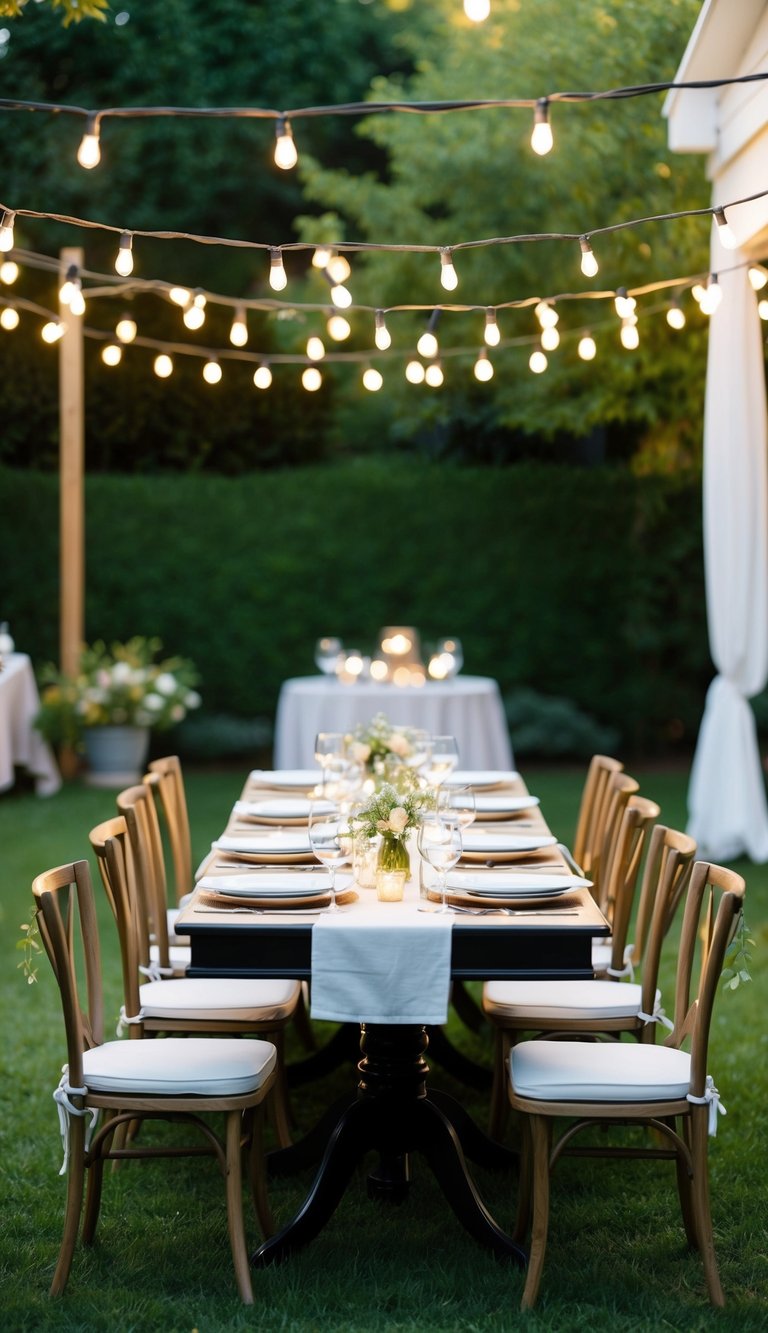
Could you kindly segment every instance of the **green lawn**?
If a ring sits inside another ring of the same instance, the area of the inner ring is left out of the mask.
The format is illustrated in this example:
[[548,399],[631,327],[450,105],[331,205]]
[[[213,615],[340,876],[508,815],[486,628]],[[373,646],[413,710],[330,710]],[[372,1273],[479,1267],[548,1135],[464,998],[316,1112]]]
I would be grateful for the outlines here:
[[[60,1240],[65,1186],[57,1173],[62,1158],[52,1094],[64,1056],[58,994],[46,960],[40,964],[38,985],[26,986],[14,947],[30,911],[32,875],[45,868],[86,854],[88,828],[115,812],[111,794],[74,786],[45,801],[20,791],[0,796],[2,1003],[0,1310],[3,1328],[14,1330],[165,1330],[305,1329],[496,1330],[524,1325],[531,1330],[591,1330],[617,1322],[625,1330],[764,1329],[768,1324],[768,1165],[765,1109],[768,1102],[768,983],[763,963],[768,925],[768,868],[737,864],[747,881],[747,917],[754,940],[753,982],[719,998],[709,1063],[728,1111],[710,1148],[716,1241],[727,1307],[715,1313],[707,1303],[699,1259],[685,1250],[670,1164],[564,1160],[554,1174],[550,1241],[539,1307],[525,1319],[519,1314],[522,1274],[483,1253],[455,1221],[424,1163],[417,1158],[408,1203],[390,1208],[367,1201],[364,1166],[323,1235],[288,1264],[256,1275],[254,1309],[238,1305],[226,1236],[223,1185],[212,1164],[198,1160],[133,1164],[107,1175],[97,1244],[88,1252],[78,1248],[66,1297],[54,1303],[46,1296]],[[186,775],[196,856],[201,856],[222,826],[242,781],[239,772],[199,771]],[[550,825],[564,839],[571,839],[583,772],[527,769],[529,788],[541,796]],[[642,791],[660,802],[664,823],[683,826],[685,779],[676,773],[639,773]],[[293,1093],[299,1128],[310,1127],[323,1106],[350,1086],[351,1071]],[[512,1224],[516,1180],[477,1170],[478,1186],[502,1226]],[[108,1013],[118,1013],[120,964],[106,901],[100,901]],[[288,1220],[309,1186],[310,1175],[273,1183],[272,1198],[278,1222]],[[436,1068],[433,1081],[457,1094],[482,1123],[485,1113],[482,1095],[459,1088]],[[452,1035],[463,1050],[487,1062],[490,1046],[452,1021]],[[666,958],[663,982],[668,996],[672,960]],[[249,1240],[258,1241],[255,1225],[247,1212]]]

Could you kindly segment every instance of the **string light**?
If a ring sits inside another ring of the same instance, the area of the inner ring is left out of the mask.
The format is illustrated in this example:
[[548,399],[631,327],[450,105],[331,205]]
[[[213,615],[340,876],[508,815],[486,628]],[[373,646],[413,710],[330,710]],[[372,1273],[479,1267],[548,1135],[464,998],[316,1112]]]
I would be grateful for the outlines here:
[[376,310],[375,315],[375,323],[374,340],[376,347],[380,350],[385,351],[389,349],[391,345],[392,339],[386,324],[383,310]]
[[382,388],[383,382],[383,377],[379,370],[373,367],[369,367],[364,370],[362,377],[363,386],[370,392],[377,392]]
[[407,364],[405,370],[405,377],[408,382],[412,384],[418,384],[423,383],[425,376],[425,368],[422,362],[418,360],[412,359]]
[[334,305],[338,308],[343,309],[349,308],[352,303],[352,296],[348,289],[340,284],[332,285],[330,294]]
[[191,298],[183,314],[183,321],[185,326],[190,330],[195,331],[201,328],[205,321],[205,306],[206,302],[205,297],[199,294]]
[[547,98],[539,98],[536,103],[534,115],[534,125],[531,137],[531,147],[536,154],[541,156],[547,155],[553,147],[553,136],[549,118],[549,102]]
[[335,341],[343,341],[349,337],[351,333],[351,327],[347,319],[338,313],[334,313],[328,318],[326,326],[329,336]]
[[620,339],[622,346],[627,350],[635,350],[639,345],[639,332],[637,326],[637,320],[634,314],[623,318],[621,322]]
[[171,376],[174,368],[171,356],[162,352],[154,359],[154,372],[159,378],[164,379]]
[[168,291],[169,300],[181,307],[185,307],[192,299],[192,294],[187,288],[175,286]]
[[529,368],[535,374],[541,374],[547,369],[548,361],[544,352],[540,348],[534,350],[529,359]]
[[559,346],[560,340],[560,335],[556,326],[553,325],[542,329],[540,337],[541,346],[547,351],[553,351]]
[[738,240],[726,218],[724,208],[720,207],[715,209],[714,214],[714,218],[720,243],[726,249],[731,251],[738,248]]
[[272,373],[270,368],[266,363],[262,363],[256,370],[253,376],[253,382],[256,388],[263,390],[268,389],[272,383]]
[[475,23],[479,23],[485,21],[489,16],[491,7],[490,0],[463,0],[463,4],[464,12],[468,20]]
[[456,289],[458,285],[458,277],[453,262],[451,249],[446,247],[440,250],[441,268],[441,285],[445,290],[452,291]]
[[553,327],[559,322],[559,315],[552,302],[543,300],[538,302],[534,309],[534,313],[542,330]]
[[588,278],[593,278],[597,274],[599,266],[591,245],[587,236],[581,236],[579,240],[581,252],[581,271],[584,276]]
[[309,359],[313,361],[318,361],[324,358],[326,351],[324,343],[320,337],[313,335],[307,340],[306,349],[306,354]]
[[72,292],[68,303],[71,314],[77,317],[81,317],[85,314],[86,305],[81,284],[81,280],[78,275],[72,282]]
[[768,300],[763,299],[758,302],[758,313],[761,320],[768,321]]
[[0,281],[5,284],[10,285],[14,283],[17,279],[20,271],[18,266],[15,261],[7,260],[0,264]]
[[69,306],[75,289],[75,282],[79,281],[78,274],[78,269],[76,265],[70,265],[66,271],[64,280],[59,290],[59,300],[61,304]]
[[242,305],[238,305],[235,310],[229,334],[229,338],[232,345],[238,347],[244,347],[248,341],[248,332],[245,309]]
[[322,382],[322,374],[316,366],[306,367],[302,373],[301,380],[304,389],[309,392],[315,392],[320,389]]
[[444,379],[444,375],[441,367],[439,361],[433,361],[426,367],[424,378],[426,384],[431,387],[436,388],[442,386]]
[[7,253],[14,247],[14,229],[15,213],[10,210],[5,210],[0,221],[0,253]]
[[120,276],[127,277],[133,272],[134,262],[132,248],[132,237],[130,233],[123,233],[120,239],[118,251],[115,260],[115,270]]
[[485,343],[489,346],[498,346],[501,337],[495,309],[488,308],[485,315],[484,338]]
[[584,332],[580,338],[577,349],[578,355],[583,361],[590,361],[595,358],[597,349],[596,343],[593,337],[589,332]]
[[20,317],[16,308],[11,305],[6,305],[0,313],[0,326],[7,331],[14,331],[18,326],[20,321]]
[[64,326],[60,321],[52,320],[45,323],[41,330],[41,337],[47,344],[52,344],[60,339],[63,335],[65,331]]
[[345,256],[330,252],[325,268],[330,277],[335,283],[342,284],[346,282],[351,275],[351,267]]
[[205,362],[202,372],[203,379],[209,384],[213,385],[219,383],[222,378],[222,369],[220,363],[214,357]]
[[92,169],[100,163],[101,157],[98,119],[93,115],[88,117],[85,130],[77,151],[77,160],[80,166],[88,170]]
[[101,354],[101,358],[104,364],[109,367],[116,367],[120,362],[122,358],[122,349],[118,344],[108,343],[102,349]]
[[486,382],[493,378],[494,368],[488,356],[487,350],[484,347],[479,353],[473,368],[473,372],[477,380],[481,382]]
[[270,287],[276,291],[280,291],[284,290],[287,284],[287,277],[283,262],[282,249],[273,248],[270,252],[270,260],[269,283]]
[[[759,265],[751,265],[748,270],[748,276],[751,285],[756,292],[762,289],[768,281],[768,270]],[[0,278],[2,278],[2,268],[0,268]]]
[[692,286],[691,291],[692,296],[700,306],[705,294],[705,288],[701,283],[697,283]]
[[316,247],[313,253],[311,262],[313,267],[323,270],[327,269],[333,256],[333,251],[328,247]]
[[630,316],[634,313],[636,305],[636,299],[628,295],[626,287],[621,287],[617,289],[614,302],[617,315],[621,318],[625,318]]
[[706,287],[699,303],[702,313],[708,316],[713,315],[719,307],[722,299],[722,291],[718,279],[717,274],[713,273],[709,275]]
[[428,321],[426,330],[420,336],[417,343],[417,350],[420,356],[427,360],[434,358],[437,354],[438,350],[438,341],[435,332],[440,313],[439,308],[435,308],[432,312]]
[[283,170],[289,170],[296,166],[298,155],[290,122],[285,117],[279,117],[276,122],[275,131],[276,139],[274,153],[274,163]]
[[673,297],[666,314],[666,321],[671,328],[677,331],[681,330],[685,327],[686,321],[686,317],[681,305],[678,297]]
[[115,334],[121,343],[126,344],[132,343],[135,339],[137,334],[137,325],[135,320],[129,315],[123,315],[118,322],[115,329]]

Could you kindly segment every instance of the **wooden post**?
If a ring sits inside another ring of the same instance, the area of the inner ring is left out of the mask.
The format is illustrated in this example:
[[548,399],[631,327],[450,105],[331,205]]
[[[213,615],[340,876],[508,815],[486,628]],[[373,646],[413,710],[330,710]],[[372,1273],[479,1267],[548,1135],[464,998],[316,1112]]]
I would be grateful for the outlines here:
[[[59,302],[59,317],[65,331],[59,342],[60,495],[60,666],[65,673],[77,672],[84,635],[84,393],[82,320]],[[60,251],[60,285],[64,281],[67,271],[74,265],[79,271],[83,265],[83,250],[72,246]],[[64,776],[72,777],[77,769],[77,757],[70,749],[59,755]]]

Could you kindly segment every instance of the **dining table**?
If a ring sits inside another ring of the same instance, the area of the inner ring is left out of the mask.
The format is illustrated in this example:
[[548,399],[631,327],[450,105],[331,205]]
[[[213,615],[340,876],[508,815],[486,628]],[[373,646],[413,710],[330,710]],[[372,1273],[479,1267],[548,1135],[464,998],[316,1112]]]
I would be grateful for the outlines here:
[[[196,890],[176,921],[175,934],[188,938],[192,956],[187,975],[198,977],[296,978],[310,983],[311,1017],[339,1021],[339,1032],[357,1031],[357,1083],[298,1144],[269,1154],[270,1170],[281,1173],[317,1166],[313,1185],[293,1219],[256,1249],[251,1262],[258,1267],[281,1261],[312,1240],[332,1216],[361,1158],[372,1149],[379,1153],[378,1166],[367,1177],[372,1197],[399,1199],[407,1192],[413,1153],[424,1156],[456,1217],[475,1240],[498,1257],[525,1265],[527,1253],[493,1218],[473,1181],[469,1160],[490,1167],[514,1165],[515,1153],[487,1137],[457,1100],[429,1085],[430,1034],[442,1034],[451,987],[492,979],[591,979],[592,940],[610,932],[585,880],[578,876],[548,826],[537,799],[515,771],[478,772],[476,821],[464,835],[464,857],[449,877],[443,912],[437,888],[421,886],[418,872],[406,882],[402,901],[379,901],[375,889],[362,888],[351,873],[338,874],[335,897],[328,892],[325,870],[314,861],[304,821],[311,794],[307,787],[285,787],[279,771],[251,773],[225,827],[198,869]],[[294,782],[312,777],[310,769],[283,775]]]
[[51,749],[33,725],[40,709],[40,699],[30,656],[24,653],[14,652],[3,657],[0,667],[0,792],[12,788],[16,779],[16,770],[22,770],[32,775],[37,796],[53,795],[61,786],[61,777]]

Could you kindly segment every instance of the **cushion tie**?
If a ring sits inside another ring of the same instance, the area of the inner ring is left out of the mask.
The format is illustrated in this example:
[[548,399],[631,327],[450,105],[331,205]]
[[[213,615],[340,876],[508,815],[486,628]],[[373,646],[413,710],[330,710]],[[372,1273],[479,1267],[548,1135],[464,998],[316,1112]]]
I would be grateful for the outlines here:
[[126,1015],[125,1006],[121,1004],[120,1008],[119,1019],[116,1028],[116,1036],[120,1039],[124,1036],[126,1027],[132,1024],[139,1024],[143,1022],[144,1018],[143,1013],[140,1011],[138,1015]]
[[85,1144],[85,1152],[89,1149],[91,1138],[100,1109],[93,1107],[77,1108],[70,1100],[70,1096],[86,1096],[88,1091],[87,1087],[80,1088],[72,1087],[68,1082],[68,1066],[64,1066],[61,1079],[52,1095],[57,1107],[63,1150],[63,1162],[58,1175],[65,1175],[68,1168],[70,1153],[70,1131],[69,1116],[83,1117],[87,1115],[91,1117],[90,1125],[86,1127]]
[[696,1096],[690,1093],[687,1094],[687,1100],[694,1104],[708,1104],[709,1108],[708,1129],[709,1136],[716,1136],[718,1114],[726,1115],[727,1111],[721,1102],[719,1093],[714,1083],[712,1076],[706,1075],[705,1091],[703,1096]]
[[140,974],[146,977],[153,982],[158,982],[164,977],[173,977],[175,970],[171,967],[167,967],[161,966],[157,961],[152,961],[148,966],[140,965],[138,969]]
[[649,1014],[642,1010],[638,1010],[638,1016],[646,1025],[652,1023],[661,1023],[671,1032],[674,1028],[674,1024],[666,1015],[660,1001],[660,992],[656,991],[653,1013]]
[[632,962],[632,957],[634,950],[634,944],[630,943],[625,948],[623,956],[624,966],[620,969],[615,969],[609,966],[606,970],[607,975],[615,979],[620,979],[627,976],[634,982],[634,970]]

